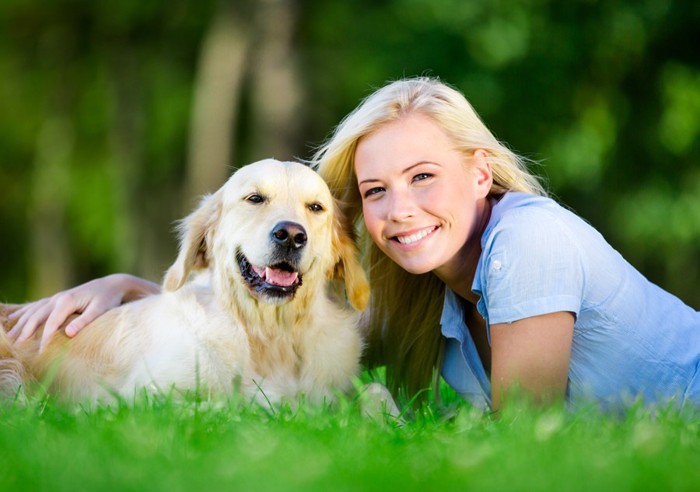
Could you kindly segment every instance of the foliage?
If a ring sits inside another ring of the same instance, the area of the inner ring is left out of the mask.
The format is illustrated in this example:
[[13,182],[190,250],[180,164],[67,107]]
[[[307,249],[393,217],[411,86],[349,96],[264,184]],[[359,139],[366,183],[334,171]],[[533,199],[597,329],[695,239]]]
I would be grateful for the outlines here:
[[[441,77],[464,92],[496,134],[519,152],[542,162],[534,170],[545,178],[553,194],[589,221],[643,273],[696,308],[700,307],[700,167],[700,52],[694,47],[700,23],[700,4],[692,0],[571,0],[460,1],[452,0],[357,0],[342,2],[276,0],[275,4],[288,4],[295,13],[294,60],[301,78],[304,110],[294,116],[301,133],[296,144],[298,157],[309,157],[311,146],[321,142],[335,124],[374,88],[391,79],[425,73]],[[228,3],[245,12],[258,12],[264,3],[251,0],[120,2],[10,0],[0,3],[0,213],[0,299],[22,301],[119,269],[156,279],[173,258],[175,247],[170,224],[192,205],[183,198],[192,107],[202,42],[220,6]],[[240,94],[240,121],[231,141],[236,144],[233,166],[265,156],[265,150],[254,147],[252,123],[260,112],[255,80],[248,76]],[[254,69],[263,55],[258,32],[252,32],[248,66]],[[62,267],[54,283],[39,275],[50,269],[45,264]]]
[[700,483],[700,419],[668,408],[654,413],[637,407],[625,416],[608,416],[592,411],[566,412],[560,409],[538,410],[516,405],[498,418],[480,413],[465,403],[455,403],[441,412],[427,405],[406,423],[383,417],[363,417],[355,400],[345,398],[334,408],[284,407],[273,410],[234,399],[217,404],[192,398],[183,400],[167,396],[138,398],[135,403],[93,408],[63,405],[42,397],[23,405],[0,405],[0,489],[7,490],[217,490],[523,490],[696,490]]

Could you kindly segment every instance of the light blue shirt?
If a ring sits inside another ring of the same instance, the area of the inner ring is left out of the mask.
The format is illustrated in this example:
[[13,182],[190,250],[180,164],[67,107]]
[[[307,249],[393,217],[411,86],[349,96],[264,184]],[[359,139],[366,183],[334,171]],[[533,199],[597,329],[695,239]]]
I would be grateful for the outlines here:
[[[495,205],[481,241],[482,251],[471,290],[480,297],[476,307],[488,324],[507,323],[533,316],[562,311],[574,312],[575,322],[568,378],[567,397],[572,404],[597,402],[604,408],[623,408],[637,398],[650,402],[700,403],[700,313],[649,281],[617,253],[592,226],[551,199],[510,191]],[[465,398],[477,406],[487,408],[490,404],[490,383],[464,319],[461,300],[450,289],[446,289],[441,324],[446,343],[442,374],[447,383]]]

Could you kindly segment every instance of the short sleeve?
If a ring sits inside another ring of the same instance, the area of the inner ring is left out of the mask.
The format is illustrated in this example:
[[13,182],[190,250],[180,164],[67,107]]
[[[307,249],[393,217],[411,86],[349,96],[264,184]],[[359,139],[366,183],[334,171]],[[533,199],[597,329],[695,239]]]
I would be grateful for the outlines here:
[[473,288],[480,297],[478,308],[489,324],[507,323],[534,316],[561,311],[568,311],[578,315],[581,308],[585,285],[585,259],[572,231],[560,217],[546,210],[532,207],[513,210],[503,216],[485,241]]

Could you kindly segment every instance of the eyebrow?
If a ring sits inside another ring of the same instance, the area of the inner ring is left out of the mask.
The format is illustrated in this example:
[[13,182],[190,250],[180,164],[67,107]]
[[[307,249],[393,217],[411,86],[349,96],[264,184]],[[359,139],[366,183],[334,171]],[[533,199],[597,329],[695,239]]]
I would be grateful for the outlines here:
[[[401,175],[407,174],[414,168],[424,164],[439,165],[432,161],[427,161],[423,160],[425,161],[420,161],[411,165],[410,165],[401,171]],[[357,186],[367,183],[376,182],[381,180],[375,178],[371,178],[360,181]]]

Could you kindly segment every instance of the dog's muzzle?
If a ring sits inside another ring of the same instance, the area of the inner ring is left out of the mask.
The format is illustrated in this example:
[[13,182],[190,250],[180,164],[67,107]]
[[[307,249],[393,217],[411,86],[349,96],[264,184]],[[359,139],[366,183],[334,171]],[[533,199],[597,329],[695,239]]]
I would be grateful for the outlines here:
[[273,249],[272,262],[268,265],[260,266],[251,264],[242,252],[238,251],[236,256],[243,279],[251,291],[258,296],[277,302],[292,298],[297,290],[302,284],[302,277],[296,266],[308,239],[305,229],[298,223],[284,221],[277,224],[270,233]]

